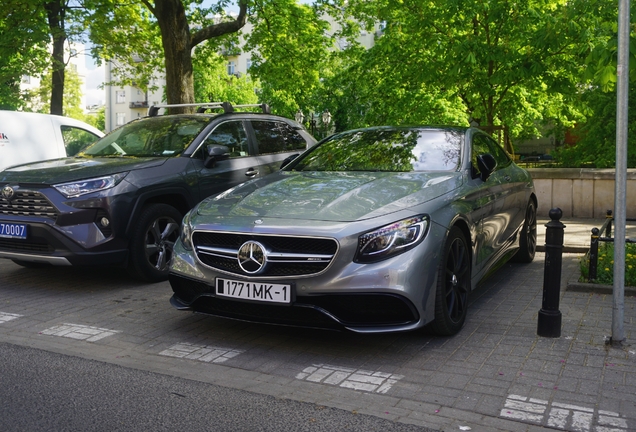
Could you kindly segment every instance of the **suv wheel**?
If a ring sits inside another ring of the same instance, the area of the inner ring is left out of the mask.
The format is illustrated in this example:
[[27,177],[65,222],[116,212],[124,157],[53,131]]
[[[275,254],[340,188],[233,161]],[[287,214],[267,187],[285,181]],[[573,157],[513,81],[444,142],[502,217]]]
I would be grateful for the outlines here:
[[152,282],[159,282],[167,279],[170,262],[172,258],[174,244],[178,238],[181,215],[174,207],[164,204],[151,204],[144,209],[134,228],[130,250],[129,268],[133,275],[145,281]]

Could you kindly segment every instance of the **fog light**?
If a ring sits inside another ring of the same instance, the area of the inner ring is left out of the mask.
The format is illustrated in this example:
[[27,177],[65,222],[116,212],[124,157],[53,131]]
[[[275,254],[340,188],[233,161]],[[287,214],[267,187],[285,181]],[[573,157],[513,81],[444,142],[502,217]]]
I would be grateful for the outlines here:
[[100,221],[100,222],[103,227],[108,227],[110,223],[109,219],[105,217],[102,217]]

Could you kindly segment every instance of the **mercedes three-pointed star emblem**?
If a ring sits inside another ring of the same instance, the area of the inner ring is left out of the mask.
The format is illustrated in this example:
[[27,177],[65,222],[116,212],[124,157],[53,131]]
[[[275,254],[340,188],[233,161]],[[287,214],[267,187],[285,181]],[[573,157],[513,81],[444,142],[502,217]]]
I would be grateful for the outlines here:
[[238,252],[238,264],[243,271],[249,274],[255,274],[261,272],[267,263],[267,255],[266,248],[260,243],[251,240],[244,243],[240,248]]

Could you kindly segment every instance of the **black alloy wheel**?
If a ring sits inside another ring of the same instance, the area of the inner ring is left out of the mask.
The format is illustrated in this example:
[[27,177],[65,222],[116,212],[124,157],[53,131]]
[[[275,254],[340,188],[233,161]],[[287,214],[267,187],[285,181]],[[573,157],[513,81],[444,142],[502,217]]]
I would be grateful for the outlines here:
[[143,280],[150,282],[157,282],[167,279],[170,263],[173,253],[174,245],[178,238],[179,234],[181,214],[171,206],[163,204],[153,204],[144,209],[136,227],[131,247],[130,268],[134,275]]
[[459,228],[453,227],[450,232],[445,245],[443,255],[438,267],[437,284],[435,303],[435,319],[432,325],[433,330],[437,335],[444,336],[454,335],[463,327],[467,314],[471,280],[471,272],[470,255],[466,241],[463,234]]
[[528,263],[532,262],[535,256],[537,243],[537,228],[536,207],[533,200],[531,199],[526,209],[524,224],[520,233],[519,245],[519,249],[513,257],[512,261],[523,263]]

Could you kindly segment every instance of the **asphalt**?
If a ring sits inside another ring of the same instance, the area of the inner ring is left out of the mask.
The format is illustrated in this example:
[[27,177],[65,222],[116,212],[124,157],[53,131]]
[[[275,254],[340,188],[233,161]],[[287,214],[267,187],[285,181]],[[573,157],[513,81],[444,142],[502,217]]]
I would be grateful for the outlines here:
[[[636,294],[625,293],[624,299],[592,288],[586,291],[568,289],[580,279],[580,263],[594,227],[600,227],[603,221],[587,219],[563,219],[564,239],[561,275],[545,274],[546,253],[539,251],[531,264],[506,263],[472,294],[466,325],[458,335],[446,339],[419,332],[382,335],[362,335],[256,325],[179,312],[169,308],[170,286],[166,283],[142,285],[130,281],[122,272],[57,269],[32,271],[0,259],[0,341],[226,387],[370,415],[393,421],[448,431],[534,431],[619,432],[636,431]],[[538,317],[544,305],[546,282],[560,276],[557,315],[561,324],[553,322],[550,335],[539,334]],[[545,246],[546,220],[538,220],[538,246]]]

